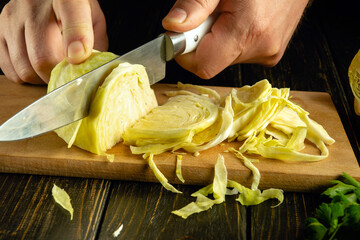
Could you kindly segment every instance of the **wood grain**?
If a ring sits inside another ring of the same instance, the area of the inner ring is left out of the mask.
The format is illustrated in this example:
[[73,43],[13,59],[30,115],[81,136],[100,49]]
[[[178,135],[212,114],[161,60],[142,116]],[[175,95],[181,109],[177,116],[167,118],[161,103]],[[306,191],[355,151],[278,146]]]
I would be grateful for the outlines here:
[[[107,152],[116,155],[113,163],[108,163],[104,157],[95,155],[75,147],[68,149],[65,143],[52,132],[38,137],[17,142],[6,142],[0,143],[0,170],[4,172],[38,174],[129,180],[157,182],[157,180],[141,155],[132,155],[128,147],[120,143]],[[328,94],[316,92],[291,91],[292,100],[310,112],[310,117],[322,124],[329,134],[335,138],[336,143],[329,147],[330,155],[327,159],[314,163],[293,163],[261,158],[260,163],[256,164],[262,175],[261,188],[277,187],[288,191],[313,191],[328,184],[329,180],[337,178],[344,170],[356,178],[360,177],[360,170],[336,111]],[[235,142],[217,146],[202,152],[197,158],[189,154],[183,157],[182,172],[187,184],[195,184],[204,185],[212,182],[213,174],[213,167],[219,153],[224,155],[230,179],[237,181],[247,186],[251,185],[251,172],[231,153],[224,153],[230,147],[238,148],[241,143]],[[10,91],[2,92],[0,96],[1,107],[0,114],[3,121],[12,115],[4,110],[11,104],[11,110],[20,109],[24,106],[22,102],[29,92],[30,97],[24,102],[28,103],[39,95],[44,89],[27,86],[19,87],[2,78],[1,89],[10,89]],[[155,157],[155,161],[158,167],[172,183],[180,183],[175,174],[176,154],[166,152]],[[154,88],[160,105],[167,100],[163,93],[168,90],[176,90],[175,86],[167,84],[155,84]],[[231,88],[221,87],[212,87],[223,95],[227,94]],[[319,154],[317,149],[308,143],[307,153]],[[14,94],[17,90],[18,95]]]
[[160,184],[146,183],[141,183],[142,188],[138,188],[136,183],[131,182],[126,183],[114,181],[110,199],[98,239],[107,239],[111,238],[114,231],[123,225],[123,229],[118,239],[221,239],[245,239],[247,235],[247,212],[245,207],[235,203],[235,196],[231,196],[227,197],[227,203],[216,205],[210,210],[205,212],[194,215],[185,220],[171,213],[171,211],[181,208],[196,199],[189,195],[200,187],[188,186],[176,186],[185,194],[175,194],[165,190]]
[[[105,207],[107,197],[110,185],[110,181],[97,179],[82,179],[25,175],[0,174],[0,191],[1,195],[0,202],[0,239],[49,239],[49,235],[53,239],[95,239]],[[71,198],[71,202],[74,209],[74,215],[73,220],[70,220],[70,214],[54,201],[51,192],[54,183],[65,190]]]
[[274,208],[271,207],[277,204],[276,200],[267,201],[259,205],[248,208],[248,212],[250,220],[253,223],[248,233],[249,239],[304,239],[304,226],[305,220],[309,217],[314,216],[316,207],[320,204],[320,199],[318,195],[309,193],[299,195],[292,193],[284,193],[284,203],[278,207]]

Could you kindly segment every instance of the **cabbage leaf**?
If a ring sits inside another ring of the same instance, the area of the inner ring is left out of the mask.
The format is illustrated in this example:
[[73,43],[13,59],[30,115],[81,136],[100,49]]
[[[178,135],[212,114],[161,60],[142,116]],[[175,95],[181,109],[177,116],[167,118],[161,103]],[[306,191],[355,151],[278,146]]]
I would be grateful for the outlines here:
[[69,195],[67,193],[64,189],[59,188],[58,186],[54,184],[52,190],[52,195],[56,203],[57,203],[66,210],[70,213],[70,220],[74,219],[73,218],[73,212],[74,212]]

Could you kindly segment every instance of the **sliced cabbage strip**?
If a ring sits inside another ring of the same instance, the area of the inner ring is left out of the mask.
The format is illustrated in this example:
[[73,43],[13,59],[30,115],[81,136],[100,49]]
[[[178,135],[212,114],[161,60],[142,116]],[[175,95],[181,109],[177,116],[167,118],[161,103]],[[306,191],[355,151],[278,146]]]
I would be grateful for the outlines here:
[[177,155],[176,158],[177,162],[176,160],[176,175],[181,182],[184,183],[185,181],[183,177],[181,168],[182,164],[182,157],[184,156],[180,155]]
[[[97,90],[91,102],[89,113],[87,117],[75,123],[56,130],[56,133],[67,142],[69,146],[74,145],[99,155],[107,155],[110,161],[114,156],[106,154],[106,150],[109,149],[122,140],[122,136],[126,129],[147,113],[153,108],[157,106],[157,101],[153,91],[150,87],[147,75],[144,67],[140,65],[134,65],[127,63],[121,63],[107,76],[102,84]],[[70,71],[69,75],[73,75],[72,71],[75,71],[82,66],[73,66],[68,64],[64,66],[64,72]],[[56,84],[58,80],[55,74],[52,79]],[[102,55],[99,53],[94,53],[95,57]],[[84,66],[90,67],[86,63]]]
[[73,218],[73,213],[74,211],[72,206],[70,197],[64,189],[60,188],[56,185],[54,183],[52,190],[52,195],[56,203],[57,203],[66,210],[70,213],[70,220],[74,219]]
[[153,159],[155,155],[151,154],[150,155],[147,159],[148,159],[148,164],[150,168],[151,168],[154,173],[155,176],[158,180],[163,186],[166,189],[172,192],[177,193],[182,193],[182,192],[178,190],[173,186],[170,183],[169,184],[167,179],[157,167]]
[[221,99],[221,97],[219,93],[217,91],[207,87],[199,86],[191,84],[184,84],[178,81],[177,86],[180,89],[193,88],[199,91],[201,95],[203,95],[214,98],[214,99],[216,103],[220,103]]
[[[215,171],[213,183],[206,187],[201,189],[191,195],[196,198],[196,201],[189,204],[182,208],[178,210],[172,211],[172,213],[181,217],[185,219],[192,214],[197,213],[208,210],[215,204],[219,204],[225,201],[226,188],[227,182],[227,172],[223,156],[219,154],[215,166]],[[213,194],[214,199],[211,199],[206,196],[210,194]]]
[[262,191],[258,189],[254,190],[249,189],[234,181],[230,180],[228,180],[228,182],[227,187],[232,188],[236,188],[240,193],[238,198],[237,199],[241,204],[246,206],[253,205],[257,205],[269,199],[276,198],[279,202],[279,203],[272,207],[276,207],[278,206],[282,203],[284,198],[283,191],[279,189],[270,188]]

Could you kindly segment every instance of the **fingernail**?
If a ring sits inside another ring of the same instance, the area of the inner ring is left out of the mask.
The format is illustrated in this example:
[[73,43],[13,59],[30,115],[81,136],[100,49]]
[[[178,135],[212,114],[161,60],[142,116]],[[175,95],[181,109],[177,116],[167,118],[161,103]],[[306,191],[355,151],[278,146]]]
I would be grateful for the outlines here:
[[173,10],[169,12],[169,14],[165,17],[166,21],[177,23],[182,23],[186,20],[187,16],[187,15],[186,11],[180,8],[174,8]]
[[67,56],[70,58],[74,58],[74,59],[82,57],[85,53],[85,49],[81,41],[74,41],[69,44],[68,49]]

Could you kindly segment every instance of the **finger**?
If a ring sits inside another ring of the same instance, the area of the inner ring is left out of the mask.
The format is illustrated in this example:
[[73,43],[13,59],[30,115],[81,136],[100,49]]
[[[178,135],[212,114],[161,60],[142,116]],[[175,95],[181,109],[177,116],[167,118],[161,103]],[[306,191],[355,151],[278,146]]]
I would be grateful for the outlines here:
[[241,48],[239,47],[241,40],[235,21],[234,16],[228,13],[222,13],[217,19],[212,28],[210,33],[206,34],[200,42],[195,52],[177,57],[176,60],[182,67],[194,73],[200,77],[206,79],[211,78],[220,72],[233,62],[241,53]]
[[187,31],[195,28],[205,21],[206,18],[212,13],[219,3],[220,0],[177,0],[173,7],[171,9],[167,16],[163,19],[162,23],[164,28],[170,31],[181,32]]
[[53,2],[54,11],[58,19],[61,23],[62,30],[63,34],[63,42],[65,50],[65,54],[67,61],[73,64],[77,64],[80,63],[90,56],[94,45],[94,36],[91,13],[91,9],[90,5],[89,0],[79,0],[75,1],[71,0],[58,0]]
[[2,40],[0,44],[0,51],[1,55],[0,62],[0,67],[3,72],[8,79],[12,81],[20,84],[24,83],[17,74],[12,64],[8,51],[7,45],[5,41],[6,40]]
[[33,68],[30,62],[26,47],[24,31],[23,28],[13,32],[9,29],[9,35],[13,37],[11,37],[11,44],[7,45],[9,53],[10,60],[15,71],[17,75],[22,82],[34,84],[39,84],[44,83],[36,73]]
[[30,64],[38,76],[40,76],[43,81],[48,83],[52,68],[64,58],[63,39],[58,25],[54,14],[50,12],[46,17],[41,18],[43,21],[30,21],[26,23],[25,30],[25,39],[27,48],[27,52],[30,60]]
[[99,1],[94,0],[92,2],[91,0],[92,19],[94,35],[94,49],[101,51],[107,51],[108,49],[108,38],[106,30],[106,22],[105,17],[98,2]]

